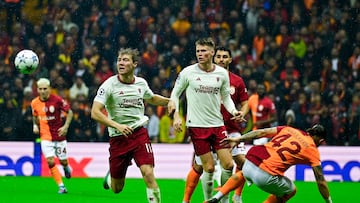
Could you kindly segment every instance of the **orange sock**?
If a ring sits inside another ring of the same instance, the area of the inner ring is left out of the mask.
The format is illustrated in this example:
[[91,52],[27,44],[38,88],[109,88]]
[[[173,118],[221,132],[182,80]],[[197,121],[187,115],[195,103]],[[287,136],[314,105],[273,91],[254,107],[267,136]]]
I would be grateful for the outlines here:
[[187,176],[186,182],[185,185],[185,189],[183,199],[184,202],[189,202],[192,195],[199,181],[201,174],[200,174],[196,171],[192,167]]
[[269,196],[263,203],[278,203],[278,200],[276,196],[272,194],[270,195]]
[[[241,196],[243,189],[243,188],[245,184],[245,180],[244,178],[242,182],[235,190],[235,195]],[[240,171],[237,167],[236,170],[236,172],[239,172]]]
[[57,167],[55,166],[57,165],[54,166],[51,168],[50,169],[51,174],[57,184],[59,185],[63,184],[62,179],[62,177]]
[[244,185],[245,181],[245,178],[243,176],[242,171],[237,171],[232,177],[228,179],[226,183],[221,187],[220,192],[224,195],[228,194],[230,192],[241,185]]

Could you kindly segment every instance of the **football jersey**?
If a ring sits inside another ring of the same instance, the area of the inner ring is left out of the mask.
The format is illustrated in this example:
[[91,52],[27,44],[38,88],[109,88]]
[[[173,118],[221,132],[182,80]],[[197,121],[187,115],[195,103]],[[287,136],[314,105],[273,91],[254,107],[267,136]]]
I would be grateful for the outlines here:
[[187,108],[186,125],[188,127],[218,127],[224,125],[223,118],[221,112],[221,101],[224,100],[225,107],[232,112],[236,110],[235,106],[230,97],[230,87],[228,71],[218,65],[214,65],[214,70],[207,72],[200,69],[198,64],[196,63],[185,68],[180,72],[172,92],[171,95],[171,100],[177,101],[181,94],[186,89]]
[[291,166],[298,164],[310,165],[312,167],[321,165],[320,154],[316,146],[312,137],[305,132],[291,127],[285,126],[278,126],[277,129],[277,133],[269,142],[264,145],[258,145],[254,146],[247,152],[246,157],[247,159],[262,169],[270,174],[275,175],[284,175],[285,171]]
[[[256,123],[258,121],[267,120],[270,116],[272,114],[276,113],[276,109],[275,105],[272,100],[268,97],[259,98],[258,94],[253,94],[255,95],[251,95],[248,101],[249,107],[250,108],[252,113],[252,117],[253,123]],[[263,128],[271,127],[270,124],[260,127]],[[254,125],[253,127],[253,131],[257,129],[256,125]]]
[[62,118],[62,112],[69,112],[70,106],[65,100],[58,96],[51,94],[50,95],[47,101],[41,101],[39,97],[34,98],[31,103],[32,115],[39,119],[40,138],[41,140],[58,141],[66,140],[66,136],[59,136],[58,129],[63,126],[64,122]]
[[[135,76],[134,83],[124,83],[119,80],[118,75],[114,75],[106,80],[99,88],[95,97],[94,100],[104,105],[110,119],[118,123],[127,125],[134,129],[138,127],[143,126],[149,121],[148,117],[144,115],[144,99],[150,99],[155,95],[149,87],[145,79]],[[115,129],[116,128],[108,127],[109,135],[111,137],[120,135],[122,134]]]
[[[240,104],[244,101],[248,100],[248,96],[246,87],[244,82],[242,78],[239,76],[229,71],[230,85],[230,92],[231,98],[236,105]],[[221,112],[223,116],[224,122],[225,125],[228,132],[228,133],[237,132],[241,132],[240,124],[236,121],[231,119],[233,116],[226,109],[222,104],[221,108]]]

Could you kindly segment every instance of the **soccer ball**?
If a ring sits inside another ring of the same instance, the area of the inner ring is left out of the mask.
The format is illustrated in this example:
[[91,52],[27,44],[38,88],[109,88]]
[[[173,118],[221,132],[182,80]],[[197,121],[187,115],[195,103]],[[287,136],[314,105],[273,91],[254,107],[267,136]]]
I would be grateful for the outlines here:
[[39,59],[37,55],[34,51],[26,49],[21,51],[16,55],[14,63],[17,70],[24,74],[30,74],[34,72],[38,66],[39,62]]

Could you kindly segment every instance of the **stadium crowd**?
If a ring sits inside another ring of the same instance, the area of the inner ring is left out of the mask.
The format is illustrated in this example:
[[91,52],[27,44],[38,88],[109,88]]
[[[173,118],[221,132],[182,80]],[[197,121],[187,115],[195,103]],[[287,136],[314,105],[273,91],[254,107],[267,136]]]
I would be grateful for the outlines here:
[[[146,78],[154,92],[168,97],[178,73],[186,66],[196,62],[193,44],[200,37],[211,36],[218,45],[230,47],[233,59],[231,71],[241,76],[244,80],[250,95],[256,90],[256,84],[263,83],[266,88],[267,95],[272,98],[276,106],[278,119],[276,124],[293,126],[302,129],[310,127],[314,124],[320,122],[328,129],[329,135],[328,145],[360,145],[360,2],[356,0],[343,1],[339,0],[226,0],[109,0],[105,1],[87,0],[9,1],[5,0],[0,3],[0,30],[0,141],[30,141],[36,138],[32,131],[32,120],[30,102],[36,95],[35,81],[42,76],[50,79],[54,92],[65,98],[71,105],[74,115],[68,135],[68,141],[81,141],[100,142],[108,140],[107,131],[90,118],[90,105],[100,84],[111,75],[116,74],[116,56],[119,49],[125,47],[137,48],[141,54],[141,61],[135,73]],[[149,107],[146,112],[151,118],[152,138],[153,142],[172,143],[188,142],[185,135],[175,133],[171,126],[171,119],[164,108]],[[40,58],[40,64],[36,72],[30,75],[20,74],[14,67],[13,61],[17,52],[25,48],[34,50]],[[40,18],[33,17],[34,13],[40,13]],[[185,107],[183,113],[186,117]]]

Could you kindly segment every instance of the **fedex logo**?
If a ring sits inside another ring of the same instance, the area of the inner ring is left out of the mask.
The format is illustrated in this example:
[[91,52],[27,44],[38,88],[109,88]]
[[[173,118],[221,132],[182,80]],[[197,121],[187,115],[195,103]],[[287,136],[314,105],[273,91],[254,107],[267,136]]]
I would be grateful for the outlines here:
[[[325,177],[326,180],[331,181],[346,181],[359,182],[360,180],[360,162],[355,160],[351,160],[345,163],[344,166],[340,166],[340,164],[334,160],[326,160],[322,162],[323,173]],[[297,165],[295,169],[295,179],[299,181],[305,181],[305,172],[310,170],[312,174],[312,169],[310,166],[304,165]]]
[[[50,176],[49,168],[48,168],[46,160],[41,154],[41,150],[40,143],[35,143],[33,148],[34,152],[33,157],[27,156],[20,156],[17,160],[10,155],[4,155],[0,154],[0,175],[21,176]],[[87,157],[77,160],[73,157],[69,157],[69,163],[72,170],[72,174],[75,178],[76,176],[81,177],[86,177],[88,176],[85,169],[92,159]],[[22,149],[21,147],[16,149]]]

